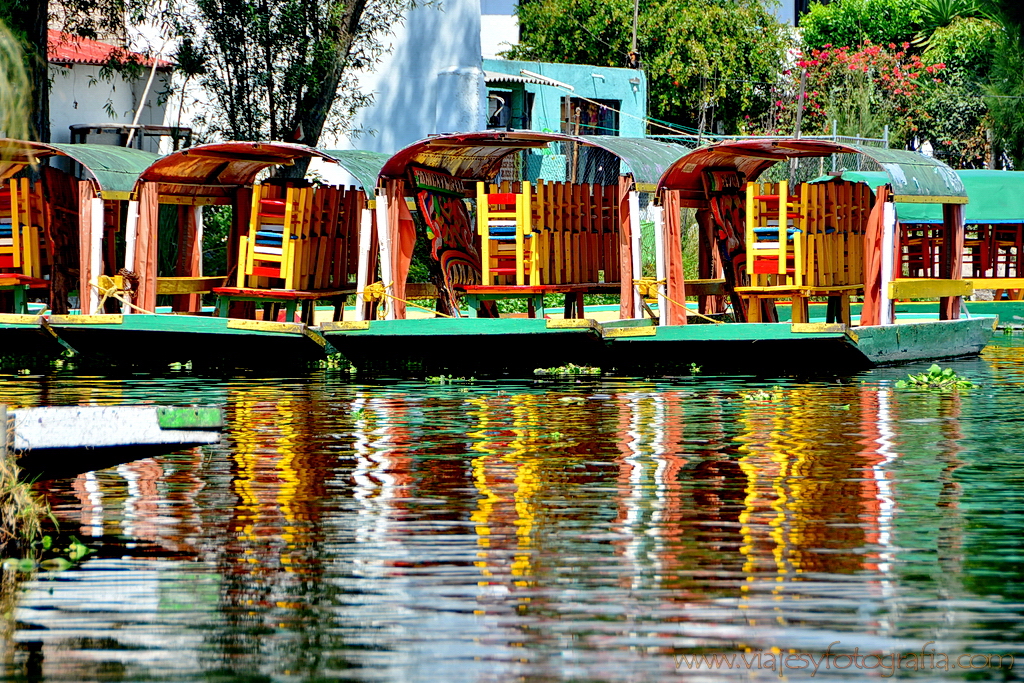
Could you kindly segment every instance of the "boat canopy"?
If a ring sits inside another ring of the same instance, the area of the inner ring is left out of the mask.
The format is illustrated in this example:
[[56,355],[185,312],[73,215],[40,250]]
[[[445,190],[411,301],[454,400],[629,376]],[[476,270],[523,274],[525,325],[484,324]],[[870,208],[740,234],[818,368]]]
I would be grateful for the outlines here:
[[[998,224],[1024,224],[1024,172],[989,170],[957,170],[956,174],[961,178],[970,200],[965,212],[965,224],[985,225]],[[943,224],[942,208],[933,204],[898,203],[897,208],[898,219],[905,224]],[[889,182],[888,175],[882,172],[862,171],[844,171],[841,176],[842,180],[867,183],[873,190],[878,186]],[[835,176],[824,176],[811,182],[827,182]]]
[[92,177],[102,198],[112,200],[123,200],[128,199],[140,175],[158,159],[158,155],[136,149],[104,145],[30,142],[5,138],[0,140],[0,178],[8,178],[21,170],[24,166],[35,163],[40,159],[55,156],[62,156],[70,158],[81,165]]
[[837,143],[823,140],[766,138],[721,142],[697,149],[674,162],[661,178],[659,187],[666,190],[679,190],[683,201],[704,199],[704,170],[734,169],[743,174],[745,180],[756,180],[763,171],[779,162],[794,158],[819,157],[839,153],[861,154],[879,164],[888,178],[896,202],[912,203],[967,204],[967,193],[959,177],[950,167],[938,160],[905,150],[889,149]]
[[279,142],[226,142],[201,145],[178,151],[161,158],[144,171],[141,180],[172,185],[204,186],[210,188],[252,185],[260,171],[271,166],[292,165],[299,159],[319,157],[337,163],[363,183],[363,190],[371,195],[376,185],[376,175],[388,155],[378,153],[348,150],[325,151],[298,144]]
[[401,150],[389,159],[381,171],[381,176],[393,178],[404,177],[409,166],[414,164],[447,171],[451,175],[467,180],[487,181],[495,176],[504,157],[518,149],[544,149],[552,142],[579,143],[605,150],[619,158],[628,168],[639,191],[654,191],[661,176],[670,165],[690,150],[679,145],[643,138],[623,138],[612,136],[575,136],[563,134],[528,131],[489,131],[435,136],[415,143]]

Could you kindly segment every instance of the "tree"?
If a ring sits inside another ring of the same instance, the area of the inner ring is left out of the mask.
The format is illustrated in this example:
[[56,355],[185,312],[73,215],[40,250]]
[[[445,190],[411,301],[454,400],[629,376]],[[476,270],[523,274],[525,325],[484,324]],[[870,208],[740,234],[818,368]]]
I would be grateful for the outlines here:
[[1011,159],[1015,168],[1024,170],[1024,70],[1020,69],[1024,61],[1024,4],[1014,0],[984,0],[984,7],[1003,27],[1003,39],[997,50],[988,85],[986,89],[987,103],[991,114],[996,142]]
[[800,20],[802,42],[806,50],[817,49],[826,49],[825,45],[856,48],[866,42],[876,45],[901,44],[913,40],[922,26],[921,0],[835,0],[827,4],[816,3],[809,6],[809,11]]
[[190,26],[200,27],[201,31],[191,31],[197,38],[183,40],[177,55],[178,63],[187,64],[210,97],[204,118],[213,134],[236,140],[284,140],[316,145],[326,125],[343,128],[356,109],[370,100],[357,90],[354,72],[374,65],[383,51],[380,39],[401,16],[408,5],[405,0],[284,0],[276,3],[265,0],[196,0],[192,11],[182,15],[179,29],[184,36]]
[[990,143],[988,133],[991,123],[988,108],[983,97],[985,84],[989,80],[999,46],[1004,42],[1001,28],[991,20],[969,17],[956,17],[948,24],[938,28],[929,36],[923,58],[926,63],[945,65],[941,80],[927,88],[917,135],[931,142],[935,155],[955,168],[981,168],[989,162]]
[[[23,63],[28,80],[29,122],[24,134],[31,139],[45,142],[49,140],[48,70],[47,51],[47,6],[45,2],[36,2],[20,0],[0,0],[0,20],[10,28],[11,37],[24,55]],[[7,129],[7,135],[13,135],[11,129]]]
[[[639,6],[638,44],[644,70],[648,73],[649,103],[652,116],[682,126],[711,128],[712,120],[720,120],[728,131],[735,132],[746,120],[762,118],[769,108],[773,89],[790,42],[787,30],[756,0],[694,0],[685,4],[669,0],[643,0]],[[518,11],[522,42],[506,54],[513,59],[618,66],[628,65],[633,18],[633,0],[611,0],[583,3],[578,0],[533,0],[519,4]],[[654,126],[651,132],[671,132]]]
[[4,24],[0,21],[0,129],[4,136],[24,139],[28,136],[30,128],[30,84],[24,65],[20,42]]

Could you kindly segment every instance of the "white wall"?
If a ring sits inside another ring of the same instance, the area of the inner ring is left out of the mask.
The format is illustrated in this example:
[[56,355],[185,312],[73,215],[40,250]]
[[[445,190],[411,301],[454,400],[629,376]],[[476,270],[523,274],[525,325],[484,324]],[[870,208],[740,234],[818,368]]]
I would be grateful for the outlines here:
[[438,132],[454,132],[452,126],[457,124],[461,130],[480,130],[485,128],[485,92],[481,67],[480,20],[480,0],[444,0],[440,5],[421,5],[409,12],[404,24],[394,27],[395,35],[385,41],[393,46],[391,53],[385,55],[375,71],[362,75],[360,82],[363,92],[374,94],[374,104],[358,111],[353,127],[373,130],[376,134],[333,140],[323,137],[318,146],[322,148],[352,148],[392,153],[416,141]]
[[[112,81],[99,79],[100,66],[76,64],[68,67],[49,66],[52,85],[50,93],[50,117],[51,141],[57,143],[70,143],[70,125],[104,123],[131,124],[135,114],[136,102],[141,100],[149,74],[133,82],[126,82],[116,75]],[[159,104],[159,93],[166,89],[167,72],[157,72],[139,119],[139,125],[165,125],[166,103]],[[89,141],[104,144],[118,144],[114,136],[90,137]],[[149,151],[156,152],[157,139],[150,138],[145,147]],[[108,114],[106,105],[109,101],[114,117]]]

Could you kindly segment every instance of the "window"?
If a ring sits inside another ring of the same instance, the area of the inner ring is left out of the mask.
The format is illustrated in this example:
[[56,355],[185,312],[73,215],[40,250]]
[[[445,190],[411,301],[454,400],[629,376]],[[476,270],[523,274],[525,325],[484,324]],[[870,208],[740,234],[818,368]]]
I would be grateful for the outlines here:
[[620,100],[593,100],[571,97],[562,97],[562,122],[561,129],[563,133],[586,135],[619,135],[619,120],[618,111],[621,104]]

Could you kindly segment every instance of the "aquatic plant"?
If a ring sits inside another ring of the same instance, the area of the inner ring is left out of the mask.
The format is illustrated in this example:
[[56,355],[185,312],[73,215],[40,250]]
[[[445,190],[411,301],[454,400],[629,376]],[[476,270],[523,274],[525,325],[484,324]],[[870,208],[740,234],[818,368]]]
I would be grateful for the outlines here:
[[542,376],[548,375],[565,376],[594,375],[601,375],[601,369],[596,367],[578,365],[570,363],[561,366],[548,368],[538,368],[534,370],[534,374]]
[[739,394],[743,401],[748,402],[777,402],[783,397],[782,388],[778,386],[773,386],[770,390],[760,389],[747,392],[740,392]]
[[926,373],[908,375],[907,379],[897,381],[896,389],[916,389],[946,391],[977,388],[978,385],[967,379],[959,376],[950,368],[942,369],[937,364],[933,364]]
[[42,520],[50,515],[50,510],[44,501],[34,494],[29,483],[21,480],[21,471],[12,457],[2,456],[0,460],[0,551],[12,544],[29,544],[39,537],[42,531]]
[[691,375],[695,375],[700,374],[702,370],[702,366],[697,365],[695,362],[691,362],[689,367]]
[[429,376],[425,378],[427,383],[445,385],[443,384],[464,383],[471,383],[475,381],[473,378],[459,377],[455,377],[451,375],[438,375],[436,376]]

